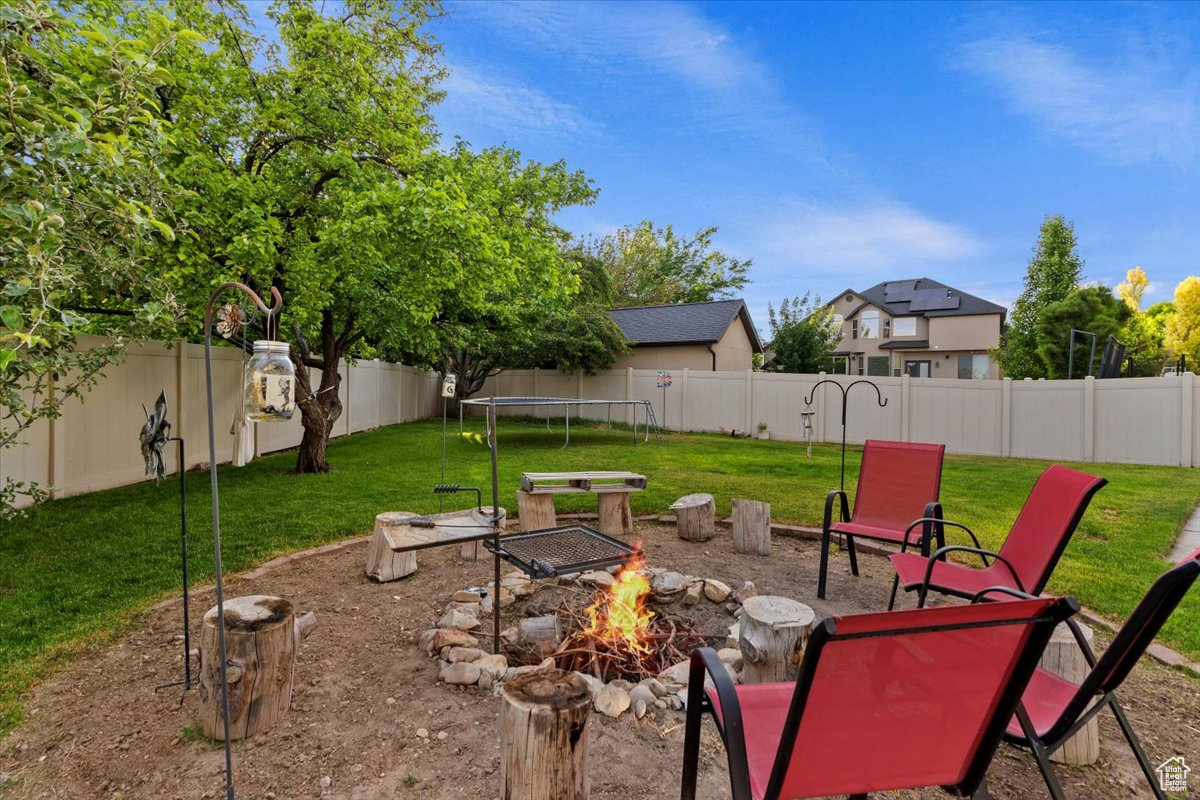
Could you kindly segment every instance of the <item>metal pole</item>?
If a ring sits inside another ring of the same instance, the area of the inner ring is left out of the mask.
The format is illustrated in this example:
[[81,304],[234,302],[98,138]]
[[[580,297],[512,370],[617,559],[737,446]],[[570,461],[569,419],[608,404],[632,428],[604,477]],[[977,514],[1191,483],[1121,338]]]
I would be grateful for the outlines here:
[[1073,364],[1074,356],[1075,336],[1076,330],[1072,328],[1070,332],[1069,341],[1068,368],[1067,380],[1074,378],[1073,377]]
[[264,325],[269,324],[270,317],[278,312],[282,304],[282,298],[277,288],[272,287],[273,307],[269,309],[247,285],[236,282],[227,282],[218,286],[210,296],[204,318],[205,340],[205,364],[212,520],[218,641],[219,647],[221,691],[221,706],[223,727],[226,783],[226,800],[235,800],[233,780],[229,720],[227,661],[223,601],[223,581],[221,555],[217,461],[215,446],[215,434],[211,342],[212,317],[214,303],[220,293],[231,287],[239,288],[251,298],[267,315]]
[[1087,375],[1091,376],[1094,364],[1094,359],[1098,337],[1098,335],[1093,333],[1091,340],[1091,347],[1089,356],[1088,369]]
[[173,437],[178,443],[178,464],[180,483],[181,545],[183,589],[183,618],[184,636],[183,649],[185,673],[184,687],[180,699],[181,705],[191,685],[190,662],[190,628],[189,605],[188,544],[187,517],[185,444],[182,437]]
[[500,572],[500,535],[497,444],[496,425],[496,410],[495,397],[493,396],[487,410],[488,434],[491,465],[494,573],[493,616],[493,654],[500,654],[501,577]]

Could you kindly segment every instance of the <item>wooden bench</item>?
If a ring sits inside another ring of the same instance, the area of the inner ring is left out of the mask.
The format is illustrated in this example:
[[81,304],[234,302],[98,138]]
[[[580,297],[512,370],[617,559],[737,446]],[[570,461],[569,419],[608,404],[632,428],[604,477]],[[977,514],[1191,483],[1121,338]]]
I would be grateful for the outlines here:
[[633,533],[629,495],[633,492],[645,490],[647,478],[643,475],[620,471],[521,473],[521,489],[517,494],[521,531],[540,530],[557,526],[554,504],[554,495],[572,493],[589,493],[597,495],[599,521],[597,527],[603,533],[620,538]]
[[[491,508],[486,506],[483,510],[471,509],[446,512],[441,514],[419,515],[409,512],[387,512],[377,515],[374,530],[368,547],[366,574],[380,583],[397,580],[417,571],[416,550],[451,545],[460,545],[460,553],[470,561],[478,558],[477,541],[492,537]],[[502,507],[499,512],[502,525],[506,513]]]

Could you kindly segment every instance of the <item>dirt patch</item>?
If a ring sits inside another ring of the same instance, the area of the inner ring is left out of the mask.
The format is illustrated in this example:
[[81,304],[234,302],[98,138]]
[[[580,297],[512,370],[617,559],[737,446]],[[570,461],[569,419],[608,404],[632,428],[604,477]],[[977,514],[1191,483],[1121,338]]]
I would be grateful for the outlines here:
[[[315,610],[320,625],[299,650],[292,710],[276,729],[235,745],[233,759],[238,798],[337,798],[341,800],[378,800],[398,798],[495,798],[499,796],[498,697],[477,689],[454,689],[437,685],[437,666],[418,646],[417,637],[437,620],[454,590],[490,582],[491,561],[463,562],[454,547],[420,552],[418,572],[403,581],[375,585],[364,576],[365,544],[284,565],[264,575],[227,582],[227,595],[269,594],[291,600],[298,613]],[[105,651],[84,657],[37,689],[28,704],[28,719],[0,743],[0,769],[12,784],[0,790],[3,800],[38,798],[193,800],[224,797],[222,748],[197,738],[197,694],[191,691],[180,706],[178,689],[153,687],[182,677],[179,608],[149,612],[126,639]],[[752,579],[760,592],[794,597],[813,606],[819,616],[885,607],[892,574],[884,558],[860,556],[861,578],[852,578],[844,555],[833,555],[829,603],[814,600],[818,549],[812,542],[776,537],[771,557],[733,554],[728,530],[703,545],[679,540],[670,526],[639,524],[649,564],[722,580],[733,586]],[[683,713],[656,709],[639,721],[592,714],[590,771],[593,797],[627,800],[677,797],[682,755]],[[1122,689],[1121,697],[1154,765],[1177,755],[1200,764],[1200,696],[1195,679],[1143,659]],[[1134,759],[1108,714],[1101,715],[1102,759],[1093,768],[1057,768],[1069,798],[1151,797]],[[1002,744],[988,778],[993,798],[1041,798],[1047,793],[1031,756],[1024,752]],[[701,798],[729,797],[725,754],[710,722],[702,739]],[[192,620],[199,621],[213,599],[193,597]],[[940,790],[900,793],[901,797],[946,797]]]

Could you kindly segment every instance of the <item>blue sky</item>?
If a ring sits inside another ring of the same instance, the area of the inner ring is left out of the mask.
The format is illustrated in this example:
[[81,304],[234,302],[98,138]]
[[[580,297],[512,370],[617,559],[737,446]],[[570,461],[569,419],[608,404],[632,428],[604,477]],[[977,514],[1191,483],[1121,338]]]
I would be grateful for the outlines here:
[[823,3],[450,2],[447,16],[433,25],[451,71],[436,118],[446,140],[459,135],[478,147],[504,143],[541,162],[561,159],[585,171],[601,190],[595,205],[563,212],[558,222],[578,234],[599,234],[646,218],[685,233],[718,225],[717,247],[755,263],[745,295],[760,329],[766,329],[766,303],[810,290],[828,299],[843,288],[863,289],[881,280],[928,276],[1007,306],[1018,294],[1043,216],[1057,212],[1074,221],[1086,278],[1114,287],[1134,264],[1143,266],[1151,282],[1145,304],[1171,298],[1176,283],[1200,271],[1200,3],[873,4]]

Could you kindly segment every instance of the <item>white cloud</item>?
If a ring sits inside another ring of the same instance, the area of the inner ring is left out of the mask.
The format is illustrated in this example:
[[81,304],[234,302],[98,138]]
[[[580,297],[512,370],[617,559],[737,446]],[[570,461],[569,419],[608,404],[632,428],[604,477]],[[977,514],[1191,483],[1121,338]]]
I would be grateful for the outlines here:
[[550,136],[574,137],[599,133],[600,126],[571,104],[560,101],[536,89],[514,82],[507,82],[462,65],[454,65],[441,87],[447,93],[444,101],[437,107],[436,115],[444,127],[453,130],[486,128],[506,134],[517,131],[537,133]]
[[1089,64],[1068,48],[1021,35],[994,35],[967,43],[960,50],[961,66],[997,87],[1019,111],[1039,121],[1054,134],[1124,161],[1161,160],[1172,165],[1194,165],[1200,148],[1200,69],[1190,64],[1181,72],[1165,60],[1150,58],[1145,52],[1113,53],[1103,66]]
[[961,226],[932,219],[900,203],[877,204],[853,208],[827,207],[801,202],[785,204],[780,211],[759,223],[753,239],[765,254],[804,272],[853,276],[855,285],[870,276],[896,278],[913,277],[930,272],[928,267],[974,258],[983,251],[983,246],[973,233]]

